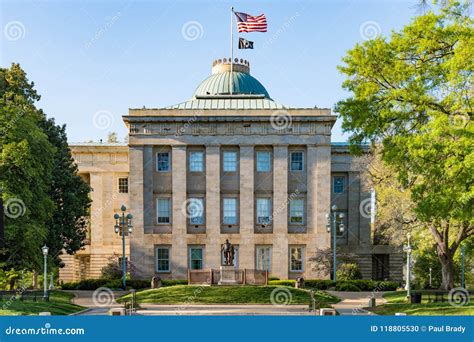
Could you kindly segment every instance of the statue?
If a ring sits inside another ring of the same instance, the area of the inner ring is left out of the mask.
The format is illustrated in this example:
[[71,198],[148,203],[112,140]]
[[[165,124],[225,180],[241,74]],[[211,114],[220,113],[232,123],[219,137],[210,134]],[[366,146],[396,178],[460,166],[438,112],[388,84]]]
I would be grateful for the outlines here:
[[234,248],[232,244],[230,243],[228,239],[226,239],[226,241],[224,245],[222,246],[222,250],[224,257],[224,265],[227,266],[231,266],[233,265],[234,255]]

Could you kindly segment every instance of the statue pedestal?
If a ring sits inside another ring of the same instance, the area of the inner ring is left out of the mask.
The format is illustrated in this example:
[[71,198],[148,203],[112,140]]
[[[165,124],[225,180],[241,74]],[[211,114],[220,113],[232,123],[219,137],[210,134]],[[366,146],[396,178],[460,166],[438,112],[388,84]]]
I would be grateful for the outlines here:
[[230,266],[221,266],[220,269],[220,280],[217,285],[237,285],[239,284],[237,278],[236,280],[237,271],[236,271],[234,266],[232,265],[228,265]]

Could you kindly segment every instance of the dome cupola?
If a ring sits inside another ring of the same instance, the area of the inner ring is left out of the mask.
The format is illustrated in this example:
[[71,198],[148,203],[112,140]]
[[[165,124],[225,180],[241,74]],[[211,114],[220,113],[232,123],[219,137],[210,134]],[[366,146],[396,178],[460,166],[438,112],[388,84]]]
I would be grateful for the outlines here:
[[212,63],[212,75],[207,78],[198,86],[193,95],[194,98],[213,96],[231,96],[230,88],[232,83],[232,96],[247,95],[253,95],[270,99],[268,92],[262,84],[250,74],[249,62],[246,60],[235,58],[233,63],[231,65],[231,59],[224,58],[216,60]]

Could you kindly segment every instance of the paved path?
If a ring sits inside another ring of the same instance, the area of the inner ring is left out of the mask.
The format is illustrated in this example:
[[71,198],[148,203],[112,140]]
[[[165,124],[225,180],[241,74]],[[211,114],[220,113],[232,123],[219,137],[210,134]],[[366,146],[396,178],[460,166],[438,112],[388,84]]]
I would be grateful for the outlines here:
[[368,307],[368,303],[370,298],[376,298],[376,305],[384,304],[386,300],[382,298],[384,292],[351,292],[331,291],[327,291],[327,292],[342,299],[339,303],[333,305],[340,315],[374,315],[374,313],[368,311],[363,308]]
[[123,307],[123,305],[116,302],[115,299],[128,293],[128,291],[112,291],[107,289],[102,291],[89,291],[69,290],[63,291],[75,294],[73,300],[72,298],[72,303],[88,308],[74,315],[106,315],[111,308]]
[[141,309],[137,311],[137,314],[142,315],[315,315],[308,311],[308,305],[288,305],[284,306],[266,305],[167,305],[145,304],[140,304]]
[[[135,313],[138,315],[315,315],[309,311],[307,305],[289,305],[285,306],[265,305],[177,305],[152,304],[141,304],[139,310]],[[79,315],[107,315],[110,309],[115,308],[121,308],[124,306],[117,303],[115,299],[127,293],[123,291],[116,291],[104,290],[106,291],[96,293],[95,291],[66,291],[73,293],[75,296],[73,303],[89,308],[77,314]],[[386,302],[382,297],[383,293],[381,292],[374,293],[370,292],[350,292],[328,291],[327,292],[340,298],[341,302],[333,305],[340,315],[372,315],[374,314],[364,309],[367,305],[370,298],[375,297],[378,306]]]

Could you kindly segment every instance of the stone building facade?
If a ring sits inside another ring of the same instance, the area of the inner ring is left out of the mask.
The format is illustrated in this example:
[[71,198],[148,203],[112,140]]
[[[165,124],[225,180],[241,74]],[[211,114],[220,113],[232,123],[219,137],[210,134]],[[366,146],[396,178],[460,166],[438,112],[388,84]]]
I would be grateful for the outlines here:
[[[235,246],[235,267],[241,269],[267,269],[271,275],[284,279],[297,278],[328,278],[329,274],[316,271],[310,260],[317,249],[330,249],[330,236],[326,228],[326,216],[334,203],[345,215],[346,230],[337,237],[339,249],[356,253],[364,278],[401,279],[401,256],[391,246],[374,246],[371,234],[370,215],[361,209],[370,197],[370,190],[365,188],[360,178],[361,173],[345,145],[331,144],[331,130],[336,118],[329,109],[309,108],[289,108],[274,101],[260,82],[251,76],[248,61],[236,60],[231,71],[229,60],[214,60],[211,76],[201,83],[190,100],[170,107],[155,109],[130,109],[124,121],[129,129],[129,146],[97,144],[92,146],[74,145],[72,149],[81,173],[91,182],[93,203],[91,210],[91,244],[75,256],[65,258],[66,266],[61,272],[63,279],[98,276],[99,267],[112,253],[119,253],[120,238],[113,233],[113,214],[123,201],[134,216],[134,231],[128,240],[130,260],[134,266],[134,277],[148,279],[157,273],[163,278],[186,279],[188,269],[218,269],[222,261],[221,247],[227,239]],[[119,184],[127,177],[127,193],[119,194]],[[88,258],[88,273],[77,272],[85,267]]]

